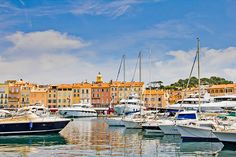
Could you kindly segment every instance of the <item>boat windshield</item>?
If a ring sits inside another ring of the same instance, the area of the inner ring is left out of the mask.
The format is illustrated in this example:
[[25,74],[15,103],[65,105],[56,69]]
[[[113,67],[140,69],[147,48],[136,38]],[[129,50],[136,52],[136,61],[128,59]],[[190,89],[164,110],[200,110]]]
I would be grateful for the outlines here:
[[216,102],[227,101],[236,101],[236,98],[226,97],[221,97],[217,98],[214,98],[215,103]]
[[195,113],[183,113],[181,114],[182,113],[178,114],[176,119],[178,120],[189,119],[197,119],[197,117]]

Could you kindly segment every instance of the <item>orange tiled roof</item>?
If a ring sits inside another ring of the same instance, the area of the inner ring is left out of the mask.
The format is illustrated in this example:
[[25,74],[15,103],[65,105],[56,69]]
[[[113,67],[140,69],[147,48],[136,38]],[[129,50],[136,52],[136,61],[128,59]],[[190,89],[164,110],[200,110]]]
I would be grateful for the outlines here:
[[137,87],[142,87],[144,84],[144,82],[124,82],[114,81],[116,82],[112,82],[111,86],[114,87],[132,87],[130,86]]
[[150,95],[148,94],[155,95],[163,95],[164,93],[164,91],[156,90],[144,90],[143,95]]
[[222,84],[220,85],[214,85],[209,88],[209,89],[213,89],[226,88],[235,88],[236,86],[236,84]]
[[70,84],[62,84],[58,85],[58,88],[72,88],[72,85]]
[[110,84],[108,83],[94,83],[96,84],[92,84],[91,88],[109,88],[110,86]]
[[75,83],[77,84],[73,84],[72,87],[73,88],[91,88],[92,85],[89,83]]

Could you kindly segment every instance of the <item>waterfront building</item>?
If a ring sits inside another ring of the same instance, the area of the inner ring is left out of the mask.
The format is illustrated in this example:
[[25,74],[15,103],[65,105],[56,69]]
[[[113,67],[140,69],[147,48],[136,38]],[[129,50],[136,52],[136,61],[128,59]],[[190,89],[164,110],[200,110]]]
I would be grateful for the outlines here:
[[72,95],[73,97],[72,85],[70,84],[61,84],[57,86],[57,107],[62,107],[71,106],[72,104]]
[[81,83],[76,83],[72,85],[73,96],[72,99],[72,104],[85,103],[91,103],[91,87],[92,85],[86,81]]
[[1,82],[0,87],[0,108],[8,108],[8,100],[9,88],[8,84],[3,83],[3,85]]
[[91,97],[92,105],[95,107],[109,107],[111,99],[110,94],[110,84],[108,83],[94,83],[96,84],[92,84],[91,89]]
[[94,107],[99,107],[97,108],[105,107],[109,107],[111,99],[110,94],[110,83],[104,83],[102,77],[101,73],[99,72],[97,76],[96,82],[94,83],[92,83],[91,88],[91,102]]
[[16,80],[14,81],[9,82],[7,81],[9,87],[8,102],[8,108],[19,108],[20,106],[19,102],[20,100],[20,88],[21,84],[16,84],[17,81]]
[[113,82],[111,80],[110,84],[110,88],[111,92],[110,92],[112,100],[112,104],[115,105],[119,103],[121,99],[127,99],[129,95],[133,92],[137,94],[141,97],[142,96],[142,92],[144,84],[144,82],[121,82],[117,81]]
[[28,83],[25,84],[21,85],[20,88],[20,103],[19,101],[20,107],[30,106],[28,105],[30,105],[30,98],[31,88],[34,86]]
[[83,103],[91,103],[91,89],[92,85],[86,81],[86,82],[81,83],[80,96],[80,102]]
[[150,108],[162,107],[166,107],[167,103],[167,100],[168,98],[164,91],[162,90],[150,89],[152,90],[147,89],[145,90],[144,90],[142,98],[143,98],[144,103],[145,107]]
[[210,93],[211,96],[218,96],[227,95],[231,95],[236,94],[236,84],[222,84],[220,85],[213,85],[207,89],[208,93]]
[[48,89],[47,95],[48,101],[47,102],[47,106],[50,108],[57,108],[57,100],[58,102],[57,97],[57,85],[50,85]]
[[38,85],[37,85],[33,87],[32,88],[30,92],[30,105],[40,104],[43,105],[47,106],[48,98],[47,100],[48,96],[47,92],[48,90],[48,86]]

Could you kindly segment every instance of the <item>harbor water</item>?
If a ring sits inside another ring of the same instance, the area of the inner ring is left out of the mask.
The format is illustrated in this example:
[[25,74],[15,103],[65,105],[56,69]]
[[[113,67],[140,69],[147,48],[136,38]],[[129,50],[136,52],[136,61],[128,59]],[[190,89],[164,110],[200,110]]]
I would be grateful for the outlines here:
[[125,156],[150,157],[154,156],[163,157],[180,157],[178,156],[189,157],[214,156],[220,156],[224,157],[231,156],[236,156],[236,148],[225,148],[221,142],[182,142],[180,136],[173,136],[169,135],[161,136],[157,134],[148,134],[139,129],[127,129],[120,127],[108,127],[105,121],[105,118],[82,118],[80,119],[75,119],[68,124],[60,134],[23,136],[4,136],[0,137],[0,156],[5,157],[17,156],[24,157],[32,156],[33,157],[64,157],[87,156]]

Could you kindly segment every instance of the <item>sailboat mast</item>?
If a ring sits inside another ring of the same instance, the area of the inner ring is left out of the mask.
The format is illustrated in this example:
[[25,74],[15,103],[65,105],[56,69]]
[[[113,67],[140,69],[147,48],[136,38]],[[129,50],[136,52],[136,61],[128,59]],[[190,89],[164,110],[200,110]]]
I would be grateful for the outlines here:
[[141,51],[139,54],[139,82],[141,82]]
[[201,39],[197,38],[197,47],[198,61],[198,89],[199,97],[198,95],[199,101],[199,112],[201,112],[201,107],[200,94],[201,90],[200,92],[200,40]]
[[123,55],[123,69],[124,81],[124,83],[126,78],[125,77],[125,55]]

